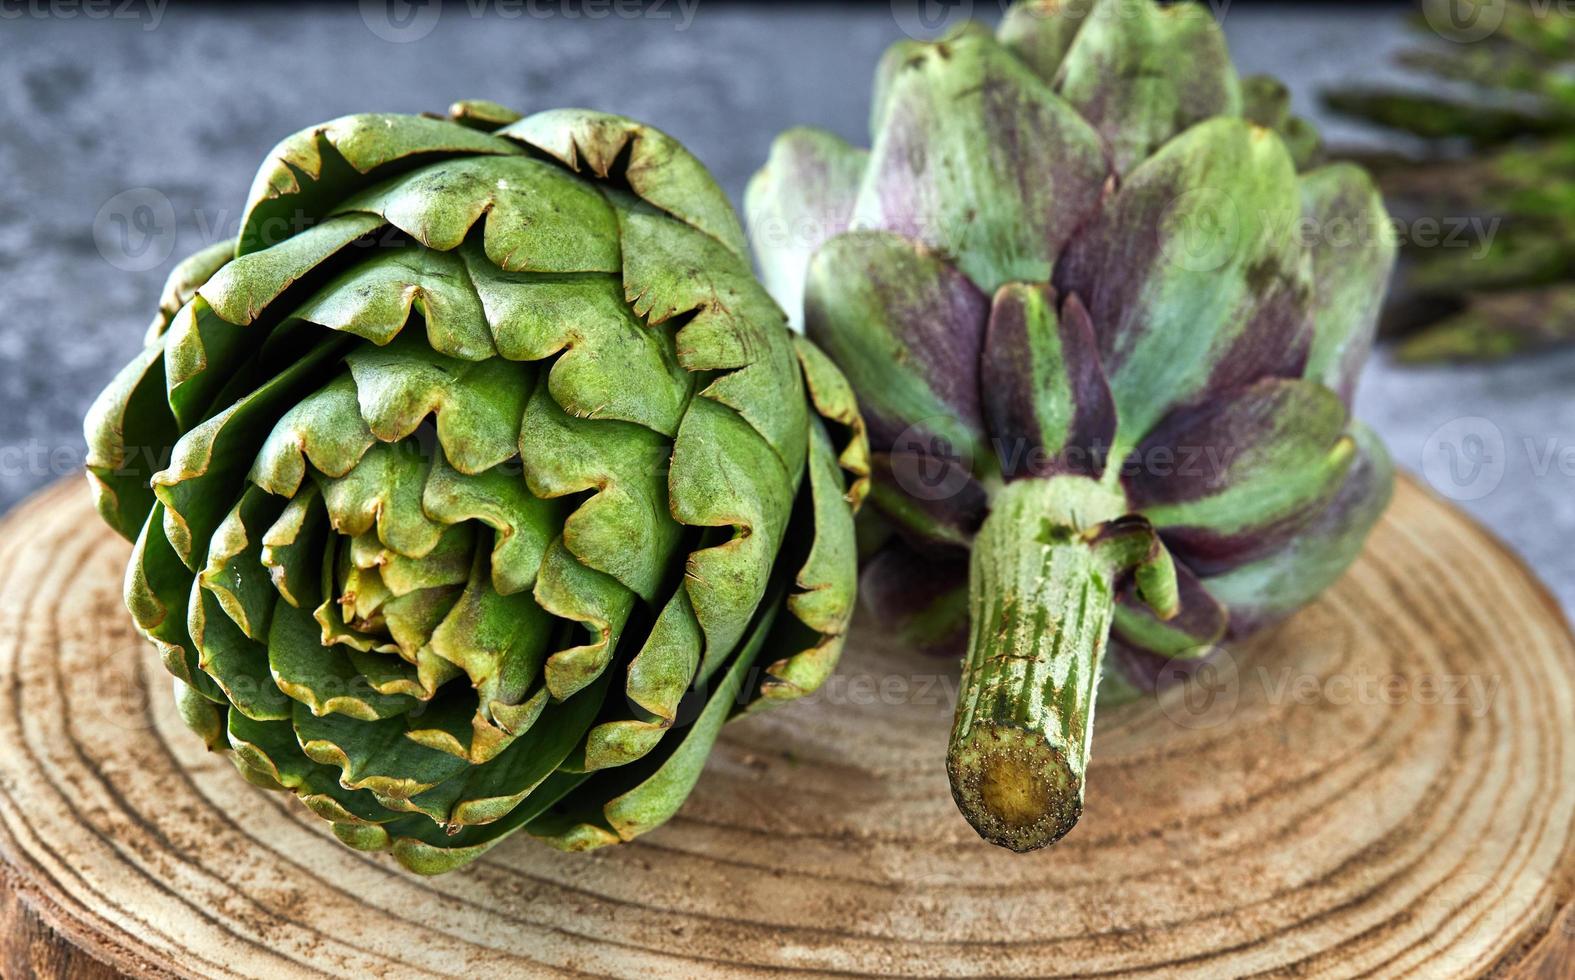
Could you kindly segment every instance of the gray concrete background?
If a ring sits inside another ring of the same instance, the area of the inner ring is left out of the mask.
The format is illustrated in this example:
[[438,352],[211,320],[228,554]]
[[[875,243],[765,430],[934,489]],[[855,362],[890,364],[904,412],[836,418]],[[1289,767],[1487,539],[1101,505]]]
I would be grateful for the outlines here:
[[[579,15],[532,16],[539,7],[499,0],[448,0],[432,22],[420,10],[404,31],[377,17],[382,4],[274,8],[115,0],[89,14],[73,4],[33,0],[0,12],[0,510],[81,464],[80,418],[95,393],[136,350],[165,273],[181,255],[234,232],[253,170],[274,141],[306,125],[356,110],[440,110],[457,97],[486,97],[526,110],[573,104],[619,111],[665,128],[707,161],[736,201],[777,130],[812,123],[863,141],[871,73],[882,48],[904,35],[897,13],[916,9],[912,0],[850,9],[729,6],[712,0],[671,1],[639,18],[588,16],[598,8],[569,4]],[[1357,410],[1385,436],[1397,459],[1494,529],[1537,568],[1569,610],[1575,604],[1575,357],[1575,351],[1489,368],[1399,369],[1380,357],[1369,370]],[[1397,9],[1235,6],[1222,17],[1238,64],[1246,72],[1273,71],[1294,84],[1300,111],[1320,118],[1312,93],[1333,81],[1393,75],[1387,58],[1405,38]],[[1353,127],[1321,119],[1335,140],[1371,138]],[[154,220],[136,221],[122,240],[116,217]],[[996,0],[979,0],[979,13],[999,13]]]

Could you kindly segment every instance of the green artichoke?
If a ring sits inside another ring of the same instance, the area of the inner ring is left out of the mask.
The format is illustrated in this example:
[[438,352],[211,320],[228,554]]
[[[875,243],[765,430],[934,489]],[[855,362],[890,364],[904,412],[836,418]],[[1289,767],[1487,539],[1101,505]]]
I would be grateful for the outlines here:
[[852,382],[870,431],[875,508],[896,534],[869,562],[860,585],[867,603],[918,647],[968,651],[947,763],[957,804],[985,839],[1023,851],[1063,836],[1080,816],[1096,698],[1130,698],[1184,672],[1183,663],[1284,616],[1314,598],[1352,562],[1390,495],[1393,471],[1379,442],[1349,416],[1350,397],[1371,339],[1394,252],[1392,229],[1370,178],[1350,164],[1297,172],[1317,149],[1317,135],[1289,114],[1284,89],[1268,79],[1237,80],[1219,27],[1201,7],[1045,0],[1011,7],[996,36],[974,24],[937,43],[901,42],[888,51],[878,72],[869,152],[810,129],[784,133],[749,189],[748,216],[769,287]]
[[1418,229],[1407,243],[1400,284],[1383,329],[1399,337],[1396,353],[1404,361],[1493,360],[1575,342],[1575,17],[1542,4],[1496,3],[1504,18],[1492,35],[1473,43],[1423,47],[1402,53],[1401,63],[1455,87],[1449,94],[1352,86],[1327,93],[1326,100],[1335,110],[1421,139],[1426,156],[1398,153],[1362,155],[1358,158],[1375,172],[1393,207]]
[[410,870],[435,874],[468,863],[518,828],[568,850],[621,842],[664,822],[686,798],[726,718],[815,690],[835,665],[852,610],[857,575],[853,515],[864,493],[868,454],[851,390],[823,354],[793,333],[750,271],[738,218],[706,170],[669,136],[619,117],[572,109],[521,117],[489,103],[460,103],[448,118],[358,114],[311,128],[276,146],[256,178],[237,240],[203,250],[174,271],[144,351],[99,398],[87,422],[90,474],[105,521],[136,542],[126,582],[126,605],[173,675],[182,718],[256,784],[292,791],[355,849],[388,849]]

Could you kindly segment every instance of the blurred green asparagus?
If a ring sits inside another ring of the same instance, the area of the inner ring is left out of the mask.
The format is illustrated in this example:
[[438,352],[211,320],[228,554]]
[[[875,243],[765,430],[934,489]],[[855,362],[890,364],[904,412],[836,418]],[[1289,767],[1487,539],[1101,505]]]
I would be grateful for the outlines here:
[[[1397,356],[1405,362],[1494,360],[1575,342],[1575,18],[1555,7],[1510,0],[1495,32],[1472,43],[1442,42],[1403,52],[1400,61],[1432,81],[1431,89],[1343,88],[1325,94],[1331,109],[1414,136],[1419,151],[1365,155],[1360,158],[1377,176],[1394,212],[1409,225],[1399,283],[1383,325],[1384,334],[1398,339]],[[1434,33],[1423,16],[1419,28]]]

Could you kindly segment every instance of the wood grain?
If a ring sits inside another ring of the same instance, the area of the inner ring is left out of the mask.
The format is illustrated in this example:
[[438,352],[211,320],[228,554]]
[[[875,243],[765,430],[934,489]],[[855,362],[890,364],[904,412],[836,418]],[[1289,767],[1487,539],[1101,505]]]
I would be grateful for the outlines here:
[[390,861],[345,850],[292,800],[254,790],[180,726],[161,667],[130,627],[118,598],[126,547],[100,528],[76,482],[52,489],[11,514],[0,531],[0,849],[11,890],[0,907],[4,976],[96,976],[83,954],[133,976],[377,976],[881,974],[1095,976],[1571,976],[1573,824],[1575,806],[1575,645],[1553,601],[1492,538],[1412,485],[1404,485],[1360,564],[1322,601],[1268,636],[1233,651],[1203,683],[1101,715],[1085,818],[1072,835],[1051,850],[1018,857],[980,843],[952,806],[941,767],[956,670],[884,645],[878,629],[864,622],[838,676],[812,700],[730,727],[693,799],[671,824],[627,847],[574,857],[516,838],[465,871],[430,881],[404,874]]

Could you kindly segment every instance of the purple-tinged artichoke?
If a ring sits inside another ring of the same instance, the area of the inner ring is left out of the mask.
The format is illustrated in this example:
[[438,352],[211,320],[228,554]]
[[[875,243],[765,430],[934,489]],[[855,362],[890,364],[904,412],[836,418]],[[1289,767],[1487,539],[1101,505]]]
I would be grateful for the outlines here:
[[878,512],[899,533],[868,565],[860,586],[880,617],[919,646],[968,650],[947,763],[957,804],[983,837],[1019,851],[1063,836],[1080,816],[1096,697],[1131,697],[1232,638],[1279,619],[1314,598],[1351,563],[1388,499],[1393,475],[1381,444],[1349,416],[1351,394],[1369,346],[1394,250],[1388,217],[1368,176],[1350,164],[1299,172],[1318,144],[1272,80],[1237,80],[1218,26],[1201,7],[1047,0],[1012,7],[995,37],[975,24],[938,43],[902,42],[887,52],[878,72],[869,152],[815,130],[784,133],[749,191],[748,215],[768,286],[853,383],[870,431]]
[[90,474],[105,520],[135,542],[125,595],[136,625],[161,651],[185,722],[257,784],[293,792],[353,848],[383,849],[422,874],[460,867],[519,829],[566,849],[624,841],[665,821],[687,797],[726,718],[815,690],[837,662],[857,578],[853,514],[863,494],[868,455],[852,393],[826,357],[793,333],[750,271],[738,218],[706,170],[669,136],[619,117],[569,109],[522,118],[493,104],[460,103],[449,118],[361,114],[318,125],[280,143],[258,173],[238,239],[201,252],[176,269],[145,349],[98,400],[87,422]]

